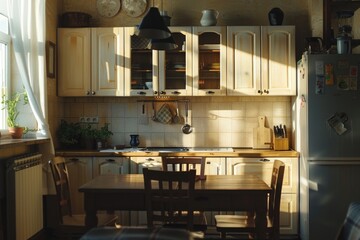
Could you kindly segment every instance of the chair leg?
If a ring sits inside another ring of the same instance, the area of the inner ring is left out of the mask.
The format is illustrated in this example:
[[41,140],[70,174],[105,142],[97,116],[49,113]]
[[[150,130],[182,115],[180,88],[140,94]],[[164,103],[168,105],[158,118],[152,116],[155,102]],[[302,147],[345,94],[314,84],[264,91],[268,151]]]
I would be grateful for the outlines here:
[[221,239],[226,239],[226,232],[222,232],[220,233]]

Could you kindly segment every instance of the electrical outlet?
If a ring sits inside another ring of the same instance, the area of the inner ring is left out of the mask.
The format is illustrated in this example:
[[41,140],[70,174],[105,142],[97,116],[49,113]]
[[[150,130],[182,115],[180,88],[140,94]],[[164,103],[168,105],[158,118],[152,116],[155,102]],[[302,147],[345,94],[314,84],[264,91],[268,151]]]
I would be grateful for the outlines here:
[[91,118],[91,122],[94,123],[98,123],[99,122],[99,118],[96,116],[92,117]]
[[82,123],[86,122],[86,118],[85,117],[81,117],[80,116],[79,121]]

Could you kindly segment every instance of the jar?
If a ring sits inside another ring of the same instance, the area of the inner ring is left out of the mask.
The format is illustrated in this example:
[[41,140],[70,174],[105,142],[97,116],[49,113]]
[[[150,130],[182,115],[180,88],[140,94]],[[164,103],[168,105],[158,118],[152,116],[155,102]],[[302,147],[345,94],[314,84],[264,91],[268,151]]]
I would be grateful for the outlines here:
[[139,140],[139,135],[135,134],[131,134],[130,137],[131,138],[130,141],[130,145],[132,148],[136,148],[139,144],[140,143]]

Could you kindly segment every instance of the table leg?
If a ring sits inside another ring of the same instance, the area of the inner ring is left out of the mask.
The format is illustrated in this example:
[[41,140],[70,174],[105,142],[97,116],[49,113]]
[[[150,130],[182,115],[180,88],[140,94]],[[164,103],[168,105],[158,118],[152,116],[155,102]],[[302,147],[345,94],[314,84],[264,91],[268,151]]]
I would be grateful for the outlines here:
[[266,197],[264,202],[264,200],[258,200],[258,206],[257,206],[255,222],[256,228],[256,239],[266,239],[266,233],[267,221],[266,217],[267,211],[267,206]]
[[85,226],[88,228],[92,228],[97,226],[98,222],[97,215],[96,216],[96,211],[91,209],[90,211],[89,209],[84,212],[86,213],[85,220]]

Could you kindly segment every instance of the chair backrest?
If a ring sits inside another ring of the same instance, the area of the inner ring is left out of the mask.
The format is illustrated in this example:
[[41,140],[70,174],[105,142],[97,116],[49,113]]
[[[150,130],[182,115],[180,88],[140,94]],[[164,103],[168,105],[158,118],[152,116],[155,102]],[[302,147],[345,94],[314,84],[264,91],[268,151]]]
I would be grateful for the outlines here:
[[145,197],[147,213],[147,223],[148,227],[154,227],[155,223],[166,224],[184,224],[188,230],[193,230],[193,211],[192,207],[193,203],[193,194],[195,186],[195,180],[196,172],[195,170],[175,172],[167,171],[151,170],[145,167],[143,171],[145,191]]
[[162,165],[163,171],[188,171],[192,169],[196,169],[197,173],[197,176],[201,179],[205,179],[205,157],[162,157]]
[[281,194],[285,169],[285,165],[282,161],[278,160],[275,160],[273,166],[271,182],[272,193],[270,194],[269,201],[269,212],[268,212],[270,219],[272,219],[274,229],[279,229],[280,206]]
[[[60,216],[64,216],[67,215],[72,216],[71,202],[70,195],[70,189],[68,172],[67,167],[65,161],[66,160],[62,157],[57,156],[53,158],[50,162],[50,166],[54,181],[56,190],[56,192],[59,204],[59,208]],[[61,217],[60,219],[60,223],[63,223]]]

